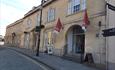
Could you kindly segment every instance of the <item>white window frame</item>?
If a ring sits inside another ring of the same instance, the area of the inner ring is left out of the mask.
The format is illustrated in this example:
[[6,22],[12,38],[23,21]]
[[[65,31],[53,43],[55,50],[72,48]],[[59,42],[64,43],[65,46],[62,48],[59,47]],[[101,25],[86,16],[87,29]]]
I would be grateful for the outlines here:
[[81,10],[85,10],[87,8],[86,5],[86,0],[81,0]]
[[30,28],[32,24],[32,20],[29,18],[27,21],[27,28]]
[[67,11],[67,15],[70,15],[78,12],[82,10],[86,9],[86,0],[68,0],[68,6]]
[[55,20],[55,9],[54,8],[50,8],[48,11],[47,16],[47,21],[50,22]]
[[37,17],[37,21],[36,26],[40,26],[40,14],[38,14]]

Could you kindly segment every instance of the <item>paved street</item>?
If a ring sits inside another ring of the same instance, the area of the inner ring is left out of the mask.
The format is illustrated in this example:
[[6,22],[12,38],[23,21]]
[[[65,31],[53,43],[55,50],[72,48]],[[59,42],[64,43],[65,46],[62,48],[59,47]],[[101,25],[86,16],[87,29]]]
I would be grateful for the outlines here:
[[40,65],[27,57],[24,56],[12,50],[8,49],[0,48],[0,70],[46,70],[42,68],[44,67]]
[[[99,70],[96,68],[94,68],[86,66],[85,65],[70,61],[63,59],[57,56],[45,54],[46,53],[40,53],[39,57],[36,57],[34,52],[33,52],[30,50],[22,48],[10,47],[6,47],[4,48],[0,47],[0,70],[49,70],[49,68],[54,70]],[[45,68],[44,66],[45,64]]]
[[[31,51],[31,50],[19,48],[10,47],[12,48],[9,47],[9,48],[19,52],[23,53],[32,57],[47,65],[51,67],[53,68],[51,69],[60,70],[98,70],[98,69],[86,66],[85,65],[70,61],[67,60],[59,57],[58,56],[50,55],[49,55],[45,53],[40,53],[39,57],[37,57],[34,55],[36,54]],[[101,70],[102,70],[102,69],[101,68]]]

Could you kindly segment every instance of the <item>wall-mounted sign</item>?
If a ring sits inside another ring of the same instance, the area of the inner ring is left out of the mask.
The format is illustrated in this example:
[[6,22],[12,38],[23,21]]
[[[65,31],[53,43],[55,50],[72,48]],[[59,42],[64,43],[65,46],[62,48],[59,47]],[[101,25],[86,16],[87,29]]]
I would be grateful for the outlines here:
[[103,31],[103,35],[104,37],[115,36],[115,28],[111,28],[109,29],[101,30]]

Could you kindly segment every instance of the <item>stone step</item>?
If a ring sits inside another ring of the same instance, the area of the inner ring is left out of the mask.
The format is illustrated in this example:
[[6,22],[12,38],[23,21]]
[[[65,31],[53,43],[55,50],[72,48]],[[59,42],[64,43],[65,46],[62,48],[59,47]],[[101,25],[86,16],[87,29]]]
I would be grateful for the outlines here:
[[65,55],[61,58],[65,59],[76,62],[81,63],[81,55]]

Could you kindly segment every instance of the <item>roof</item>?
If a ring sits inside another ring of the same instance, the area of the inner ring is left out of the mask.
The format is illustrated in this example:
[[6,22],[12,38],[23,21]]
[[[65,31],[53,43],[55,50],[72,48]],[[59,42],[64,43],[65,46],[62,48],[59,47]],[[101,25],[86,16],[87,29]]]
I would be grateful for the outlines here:
[[[24,19],[25,18],[27,17],[40,10],[41,6],[40,4],[39,6],[31,8],[33,9],[31,10],[24,15]],[[51,3],[57,0],[45,0],[43,3],[43,7],[45,7]]]
[[24,20],[22,19],[20,19],[18,20],[13,23],[8,25],[7,28],[11,27],[17,24],[18,24]]

